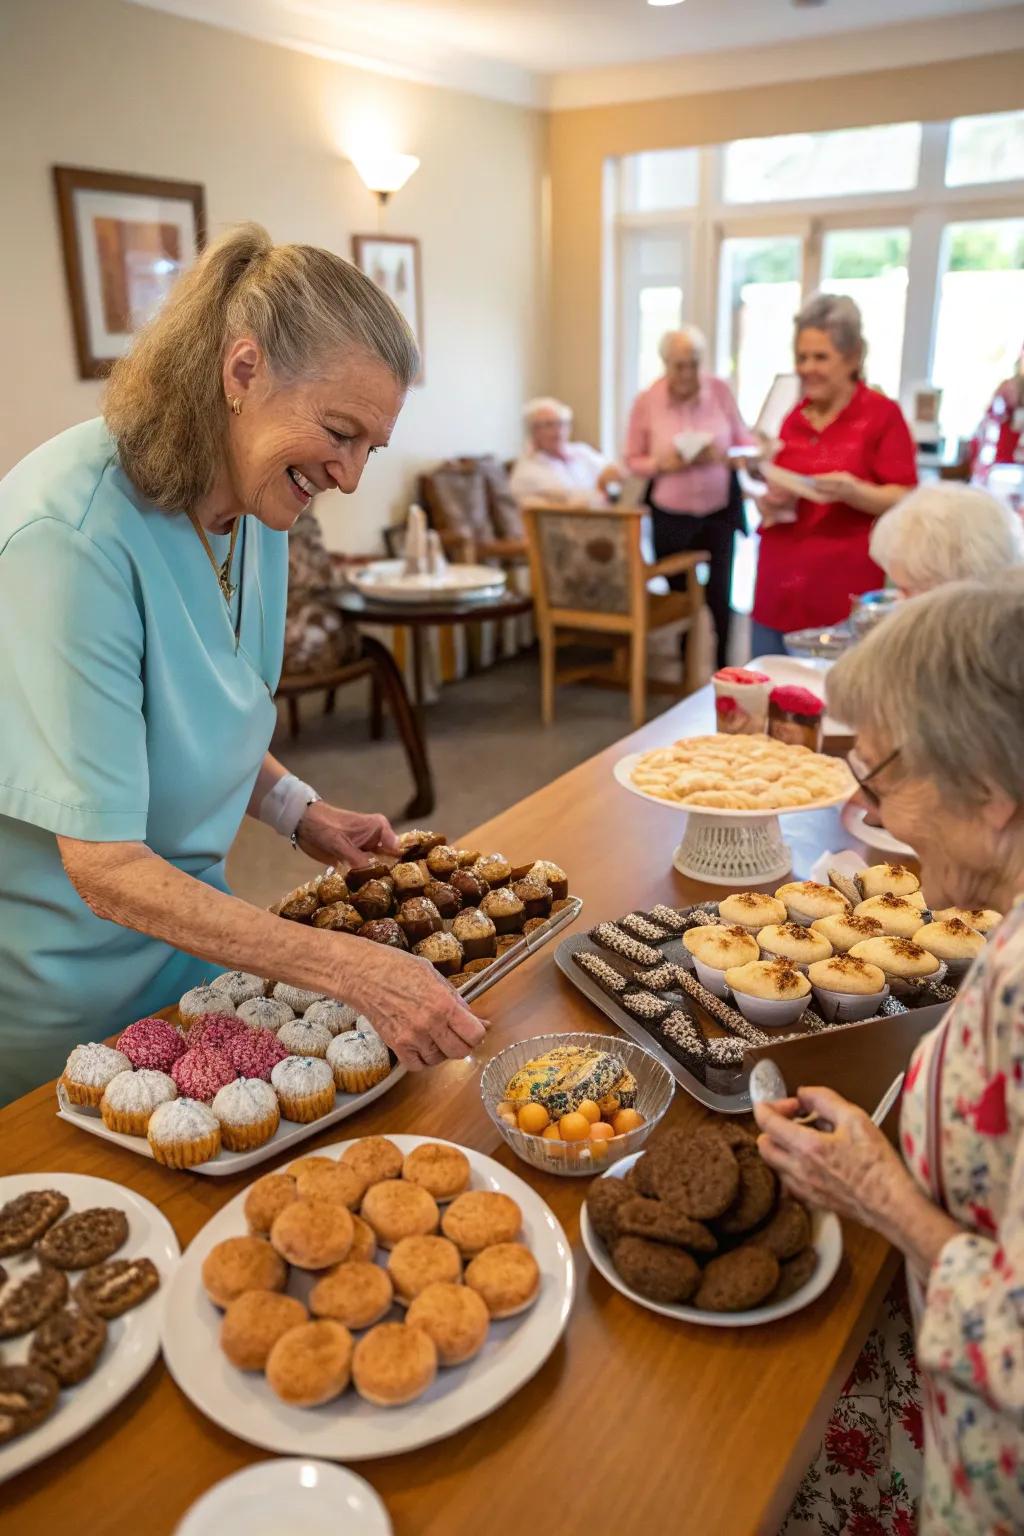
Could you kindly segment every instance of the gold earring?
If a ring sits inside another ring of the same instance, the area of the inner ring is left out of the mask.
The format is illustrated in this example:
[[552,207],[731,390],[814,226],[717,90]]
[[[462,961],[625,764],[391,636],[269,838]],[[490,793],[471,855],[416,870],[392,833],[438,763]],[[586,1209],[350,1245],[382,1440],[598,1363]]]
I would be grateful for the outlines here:
[[238,397],[229,397],[231,407],[232,411],[236,416],[240,416],[242,412],[242,400]]

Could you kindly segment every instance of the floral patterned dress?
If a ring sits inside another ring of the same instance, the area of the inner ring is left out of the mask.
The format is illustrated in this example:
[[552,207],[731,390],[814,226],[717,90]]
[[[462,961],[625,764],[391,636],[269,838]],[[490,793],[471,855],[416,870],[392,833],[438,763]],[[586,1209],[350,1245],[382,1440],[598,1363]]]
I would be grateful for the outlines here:
[[[1024,954],[1024,902],[1019,902],[991,939],[942,1024],[921,1041],[908,1072],[902,1105],[901,1144],[907,1167],[922,1189],[965,1229],[946,1243],[924,1286],[909,1281],[919,1379],[907,1319],[893,1294],[834,1411],[822,1450],[806,1477],[784,1528],[786,1536],[912,1536],[1008,1536],[1024,1530]],[[923,1471],[914,1453],[923,1443]],[[921,1479],[918,1521],[913,1514]]]

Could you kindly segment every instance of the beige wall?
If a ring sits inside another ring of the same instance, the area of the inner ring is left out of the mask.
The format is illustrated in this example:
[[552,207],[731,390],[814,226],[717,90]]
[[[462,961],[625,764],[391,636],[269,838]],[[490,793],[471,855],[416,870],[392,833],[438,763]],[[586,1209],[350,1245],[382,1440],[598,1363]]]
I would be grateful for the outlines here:
[[101,385],[77,378],[49,166],[64,163],[203,182],[211,231],[249,217],[265,224],[276,240],[312,242],[349,255],[351,233],[375,230],[376,205],[341,156],[352,135],[376,120],[394,135],[392,147],[419,155],[422,167],[387,212],[385,230],[422,239],[425,301],[426,385],[412,392],[389,451],[371,462],[360,490],[352,498],[322,498],[321,513],[332,546],[360,550],[379,548],[379,528],[400,514],[416,469],[451,451],[515,451],[521,401],[543,385],[544,275],[541,206],[547,121],[537,112],[367,73],[113,0],[0,0],[0,169],[4,214],[0,244],[0,475],[38,442],[98,411]]
[[552,191],[552,389],[575,406],[580,434],[595,442],[599,436],[601,361],[602,166],[607,157],[660,148],[712,144],[770,133],[822,130],[904,120],[942,120],[953,116],[1013,109],[1024,105],[1024,49],[1001,54],[908,68],[608,106],[555,112],[551,120],[550,163]]

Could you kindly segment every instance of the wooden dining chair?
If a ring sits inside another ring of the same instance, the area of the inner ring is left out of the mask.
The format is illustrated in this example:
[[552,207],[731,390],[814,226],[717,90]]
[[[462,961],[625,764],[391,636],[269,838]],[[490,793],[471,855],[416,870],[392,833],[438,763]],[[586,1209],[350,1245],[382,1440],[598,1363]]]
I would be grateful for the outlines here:
[[[697,566],[711,558],[707,551],[679,553],[649,564],[642,548],[644,508],[572,508],[534,504],[524,507],[541,656],[541,703],[543,723],[553,721],[555,687],[560,683],[585,680],[629,689],[632,724],[638,728],[645,720],[647,691],[683,696],[700,686],[698,646],[694,642],[704,604],[704,590],[697,578]],[[674,624],[690,635],[680,682],[648,676],[648,641],[652,631]],[[611,664],[590,663],[558,668],[558,650],[594,640],[597,636],[609,641],[615,653]],[[655,577],[684,577],[683,590],[652,591],[650,584]]]

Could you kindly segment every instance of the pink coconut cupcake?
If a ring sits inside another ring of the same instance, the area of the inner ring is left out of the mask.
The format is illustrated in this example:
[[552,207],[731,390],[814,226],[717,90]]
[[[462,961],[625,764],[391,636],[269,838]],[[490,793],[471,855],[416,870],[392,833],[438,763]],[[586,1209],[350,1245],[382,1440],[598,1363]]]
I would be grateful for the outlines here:
[[186,1051],[186,1043],[180,1031],[164,1019],[156,1017],[147,1017],[134,1022],[125,1029],[116,1042],[116,1048],[126,1055],[136,1069],[147,1069],[169,1074],[173,1063]]
[[187,1033],[187,1045],[190,1050],[198,1046],[222,1051],[228,1041],[249,1027],[244,1021],[234,1014],[212,1012],[203,1015],[192,1024]]
[[171,1075],[182,1097],[200,1101],[209,1104],[219,1089],[236,1078],[237,1072],[224,1052],[203,1046],[189,1048],[173,1065]]
[[259,1079],[269,1082],[274,1066],[290,1054],[271,1030],[264,1028],[246,1029],[227,1041],[224,1047],[224,1054],[241,1077],[249,1079]]

